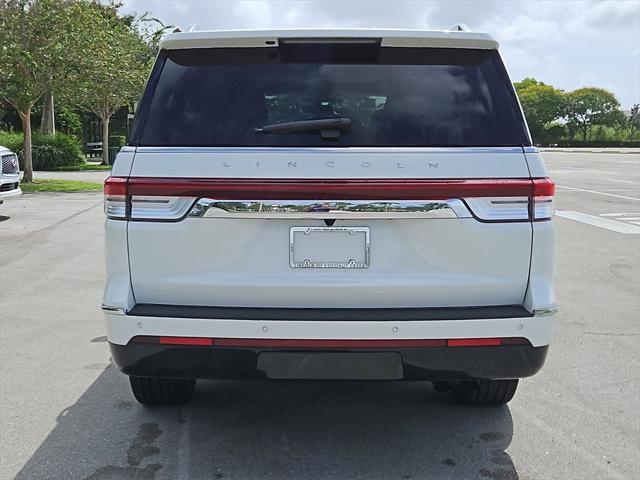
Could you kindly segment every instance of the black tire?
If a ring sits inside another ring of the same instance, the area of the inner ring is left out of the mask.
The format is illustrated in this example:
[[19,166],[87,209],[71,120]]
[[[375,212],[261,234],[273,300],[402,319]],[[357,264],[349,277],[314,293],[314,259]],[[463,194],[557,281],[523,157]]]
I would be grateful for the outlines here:
[[144,377],[129,376],[129,378],[132,392],[137,401],[142,404],[149,405],[170,405],[183,404],[190,400],[194,393],[196,383],[196,379],[166,378]]
[[457,401],[464,405],[475,406],[497,406],[507,404],[513,397],[516,391],[518,384],[518,379],[511,379],[507,380],[482,380],[461,382],[453,387],[453,394]]

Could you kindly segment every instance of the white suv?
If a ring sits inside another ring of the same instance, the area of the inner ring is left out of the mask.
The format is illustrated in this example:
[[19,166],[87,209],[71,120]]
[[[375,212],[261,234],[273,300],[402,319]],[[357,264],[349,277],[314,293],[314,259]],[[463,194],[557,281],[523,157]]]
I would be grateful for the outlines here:
[[554,186],[531,139],[516,96],[491,35],[461,31],[337,30],[205,31],[166,35],[139,108],[129,145],[120,151],[105,189],[107,276],[103,304],[113,361],[130,379],[135,398],[145,404],[180,403],[191,398],[197,378],[428,380],[468,405],[496,405],[510,401],[520,378],[534,375],[545,361],[556,304],[552,283]]
[[19,187],[19,179],[20,175],[18,159],[16,154],[5,147],[0,146],[1,173],[0,174],[0,204],[2,204],[4,200],[21,195],[22,191]]

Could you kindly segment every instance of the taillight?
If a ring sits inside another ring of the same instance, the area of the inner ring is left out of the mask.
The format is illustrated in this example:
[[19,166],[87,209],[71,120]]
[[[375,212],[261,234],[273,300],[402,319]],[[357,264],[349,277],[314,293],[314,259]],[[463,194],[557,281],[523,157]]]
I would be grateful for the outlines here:
[[147,220],[172,221],[181,219],[188,211],[196,199],[192,197],[145,196],[133,195],[131,198],[131,207],[130,218],[133,220]]
[[552,219],[554,211],[553,199],[555,192],[555,184],[550,178],[540,178],[527,181],[526,188],[522,189],[522,196],[498,196],[499,188],[484,197],[468,197],[463,199],[476,218],[482,221],[493,222],[526,221],[540,221]]
[[107,218],[124,220],[128,218],[127,211],[127,205],[128,201],[127,194],[127,185],[128,179],[123,177],[108,177],[105,182],[104,189],[104,210]]
[[529,221],[529,199],[526,195],[521,197],[501,197],[475,198],[466,198],[464,200],[475,216],[481,220],[494,222],[517,221]]
[[554,206],[555,184],[550,178],[533,179],[533,221],[539,221],[551,219],[554,213]]
[[233,179],[181,178],[109,177],[105,183],[105,212],[108,218],[146,221],[176,221],[185,217],[200,197],[224,201],[312,200],[316,201],[357,200],[404,201],[417,200],[443,200],[455,198],[463,200],[475,218],[484,222],[516,222],[549,220],[553,214],[553,198],[556,186],[550,178],[526,179]]
[[132,195],[132,185],[136,185],[135,179],[130,179],[123,177],[109,177],[105,182],[104,192],[105,196],[105,213],[108,218],[122,220],[142,220],[173,221],[181,219],[188,211],[196,200],[192,197],[183,197],[148,195]]

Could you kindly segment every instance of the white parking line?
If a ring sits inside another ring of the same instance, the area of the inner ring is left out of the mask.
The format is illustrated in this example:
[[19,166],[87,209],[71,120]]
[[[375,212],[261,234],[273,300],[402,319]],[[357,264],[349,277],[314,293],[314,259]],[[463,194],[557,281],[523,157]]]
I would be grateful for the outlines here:
[[618,198],[632,200],[636,201],[640,201],[640,198],[630,197],[613,194],[596,191],[571,187],[560,185],[556,185],[557,188],[567,189],[570,190],[590,193],[613,197]]
[[640,224],[638,221],[640,221],[640,212],[633,213],[628,213],[606,214],[600,214],[600,217],[608,217],[614,220],[622,222],[626,222],[637,225]]
[[640,182],[625,180],[620,180],[616,179],[606,178],[605,180],[616,182],[633,184],[640,185]]
[[639,215],[638,211],[633,213],[608,213],[602,214],[599,216],[606,217],[627,217],[631,216],[631,217]]
[[626,234],[640,234],[640,225],[637,226],[609,219],[574,211],[556,211],[556,215],[560,217],[565,218],[583,223],[616,232]]

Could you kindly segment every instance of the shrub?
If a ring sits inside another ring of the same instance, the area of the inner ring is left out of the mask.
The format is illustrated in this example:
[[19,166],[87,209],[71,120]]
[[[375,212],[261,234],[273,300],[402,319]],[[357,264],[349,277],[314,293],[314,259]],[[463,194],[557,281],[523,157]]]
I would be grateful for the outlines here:
[[109,148],[117,148],[119,151],[122,147],[122,146],[126,145],[127,141],[126,137],[121,135],[117,135],[119,136],[110,136],[109,139]]
[[636,148],[640,147],[640,141],[636,140],[632,141],[618,140],[606,140],[602,141],[594,140],[589,141],[575,140],[567,140],[563,139],[558,142],[557,146],[564,147],[593,147],[608,148],[613,147]]
[[23,134],[20,132],[16,132],[0,131],[0,145],[5,147],[15,152],[19,152],[23,147]]
[[[35,132],[32,136],[32,158],[34,170],[45,170],[61,166],[83,164],[82,148],[80,142],[76,137],[60,133],[53,135],[45,135]],[[23,137],[22,133],[0,132],[0,144],[12,150],[18,154],[20,168],[24,169],[23,156]]]

